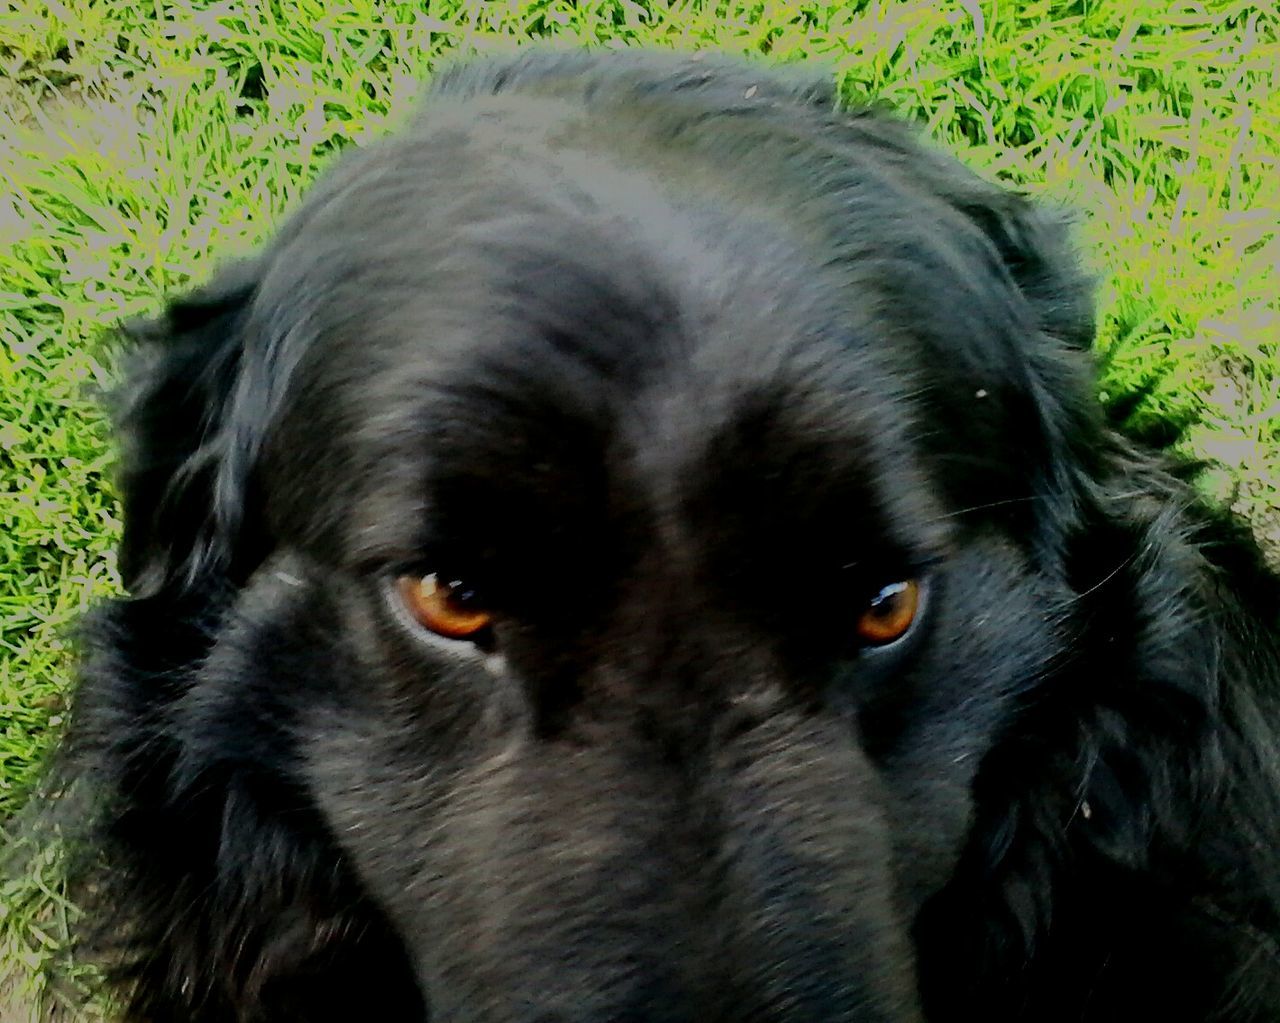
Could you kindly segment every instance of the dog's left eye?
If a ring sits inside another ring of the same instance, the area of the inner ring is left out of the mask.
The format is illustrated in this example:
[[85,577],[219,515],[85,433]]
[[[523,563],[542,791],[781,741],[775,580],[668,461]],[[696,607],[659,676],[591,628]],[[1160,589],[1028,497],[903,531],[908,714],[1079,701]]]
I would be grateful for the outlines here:
[[434,573],[420,576],[410,575],[401,576],[397,581],[397,591],[404,606],[419,624],[440,636],[451,639],[475,639],[492,623],[492,614],[483,607],[476,593],[459,580],[450,581]]
[[876,647],[888,645],[903,637],[909,630],[916,618],[920,604],[920,584],[914,580],[904,580],[886,585],[871,599],[856,625],[857,636],[868,646]]

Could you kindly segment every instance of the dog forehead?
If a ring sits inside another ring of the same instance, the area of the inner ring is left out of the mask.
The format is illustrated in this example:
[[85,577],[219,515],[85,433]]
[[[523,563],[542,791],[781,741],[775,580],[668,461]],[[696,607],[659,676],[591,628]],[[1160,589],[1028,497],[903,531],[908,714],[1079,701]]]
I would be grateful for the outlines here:
[[282,238],[262,289],[280,305],[307,310],[313,350],[304,356],[290,434],[305,446],[339,448],[368,499],[349,519],[361,548],[407,508],[422,507],[427,474],[499,478],[508,492],[540,490],[534,477],[551,464],[568,487],[608,462],[616,473],[623,448],[632,474],[673,480],[718,445],[749,461],[753,454],[733,438],[747,415],[777,469],[789,446],[811,463],[822,448],[832,477],[843,471],[832,451],[862,451],[862,476],[888,479],[870,463],[905,466],[910,456],[900,438],[917,372],[884,347],[874,280],[854,293],[795,210],[796,194],[767,197],[738,187],[728,169],[639,154],[621,126],[557,100],[502,95],[448,106],[405,136],[338,169]]
[[[788,258],[774,251],[796,233],[798,221],[788,210],[800,201],[772,178],[765,195],[713,154],[668,153],[660,143],[644,144],[608,116],[547,98],[503,95],[470,99],[421,122],[413,132],[351,155],[317,186],[300,212],[277,235],[260,293],[288,303],[301,294],[353,304],[380,302],[388,290],[436,287],[456,302],[484,288],[487,276],[517,268],[529,273],[536,258],[563,267],[606,260],[652,279],[660,269],[669,281],[697,282],[705,296],[720,279],[738,277],[746,268]],[[737,249],[725,260],[726,239],[733,234]]]
[[[410,338],[400,339],[400,359],[387,362],[370,378],[349,374],[352,463],[363,468],[349,519],[354,540],[367,558],[380,549],[403,556],[419,546],[426,521],[446,510],[451,521],[552,524],[561,531],[571,521],[597,532],[644,520],[647,529],[711,528],[719,511],[789,502],[797,524],[814,521],[836,504],[874,506],[905,532],[937,516],[926,489],[917,489],[914,506],[900,505],[920,474],[908,437],[910,413],[903,394],[910,385],[876,357],[876,346],[820,317],[821,303],[790,294],[792,286],[778,281],[765,302],[758,291],[722,308],[690,288],[672,289],[637,265],[621,266],[603,249],[596,261],[554,254],[501,280],[515,292],[487,296],[487,315],[455,325],[465,334],[442,351]],[[926,545],[921,529],[898,546]]]
[[[521,444],[543,433],[542,423],[572,421],[616,438],[666,436],[673,447],[687,447],[689,437],[707,438],[737,419],[742,407],[784,414],[792,431],[864,432],[859,416],[893,403],[903,382],[888,363],[871,307],[851,307],[838,279],[775,224],[751,219],[733,205],[691,205],[664,195],[645,175],[623,169],[613,181],[587,184],[574,201],[522,202],[450,225],[447,253],[422,245],[419,259],[400,254],[378,261],[388,284],[360,289],[356,298],[368,304],[361,331],[339,330],[333,355],[352,386],[351,401],[367,404],[371,393],[381,395],[381,407],[455,433],[459,448],[471,440]],[[525,176],[528,193],[541,198],[553,185]],[[596,153],[573,154],[567,166],[593,161]],[[865,432],[885,432],[883,418]]]
[[810,339],[839,331],[852,312],[824,254],[805,244],[778,209],[753,206],[730,188],[705,187],[623,159],[608,141],[575,134],[550,145],[557,131],[520,122],[510,107],[529,98],[504,96],[470,101],[466,108],[491,106],[487,124],[444,118],[426,138],[413,137],[336,176],[284,234],[259,290],[258,319],[286,321],[304,311],[315,352],[306,358],[314,374],[346,378],[366,403],[371,391],[400,406],[428,386],[479,378],[490,388],[528,382],[584,363],[594,367],[594,382],[635,391],[654,372],[703,373],[722,385],[727,377],[770,378]]

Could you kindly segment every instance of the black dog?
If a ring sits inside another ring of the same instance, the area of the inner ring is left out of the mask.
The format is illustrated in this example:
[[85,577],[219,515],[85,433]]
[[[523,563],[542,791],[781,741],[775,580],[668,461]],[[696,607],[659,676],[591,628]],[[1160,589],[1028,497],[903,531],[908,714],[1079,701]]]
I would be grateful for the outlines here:
[[444,74],[411,130],[341,162],[262,256],[176,304],[151,328],[126,417],[124,574],[130,591],[93,622],[71,749],[75,769],[106,807],[92,842],[105,866],[85,896],[136,1020],[405,1020],[465,1023],[1274,1020],[1280,1012],[1280,663],[1274,619],[1280,596],[1242,529],[1203,510],[1180,477],[1110,429],[1092,395],[1090,294],[1053,219],[975,178],[878,115],[837,111],[826,83],[710,59],[538,53]]

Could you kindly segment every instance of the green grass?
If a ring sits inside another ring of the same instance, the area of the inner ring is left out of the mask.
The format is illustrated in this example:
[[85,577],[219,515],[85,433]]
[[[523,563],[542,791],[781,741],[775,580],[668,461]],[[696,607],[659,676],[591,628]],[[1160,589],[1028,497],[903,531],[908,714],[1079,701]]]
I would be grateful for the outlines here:
[[[1100,276],[1102,392],[1110,402],[1141,392],[1132,425],[1150,432],[1180,433],[1182,448],[1213,460],[1205,487],[1246,513],[1272,545],[1280,541],[1277,456],[1280,451],[1280,270],[1280,19],[1269,2],[1141,0],[1007,3],[935,0],[868,3],[444,2],[415,5],[369,0],[235,0],[177,3],[166,0],[0,0],[0,448],[4,464],[0,538],[0,820],[18,809],[61,722],[69,672],[68,629],[91,599],[118,586],[111,550],[119,529],[107,432],[95,395],[112,377],[112,353],[101,330],[122,317],[156,309],[161,296],[209,273],[215,260],[244,252],[267,235],[336,148],[378,135],[406,115],[421,77],[443,58],[549,36],[596,45],[678,45],[825,62],[839,72],[848,97],[878,97],[912,118],[983,174],[1082,210],[1081,250]],[[69,908],[58,893],[56,864],[46,856],[0,884],[0,1020],[47,1018],[44,971],[64,936]]]

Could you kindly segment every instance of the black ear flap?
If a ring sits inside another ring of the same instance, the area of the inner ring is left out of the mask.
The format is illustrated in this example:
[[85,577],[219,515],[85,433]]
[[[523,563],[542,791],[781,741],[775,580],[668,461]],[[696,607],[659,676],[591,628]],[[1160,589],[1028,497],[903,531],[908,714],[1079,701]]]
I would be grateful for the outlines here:
[[125,390],[119,425],[124,444],[122,482],[125,527],[119,555],[123,580],[134,597],[187,589],[210,576],[244,576],[264,557],[267,545],[251,508],[250,467],[264,424],[250,416],[233,415],[233,406],[244,401],[248,312],[259,280],[257,265],[248,263],[230,268],[208,286],[172,303],[159,319],[128,325],[124,332],[141,346]]
[[1070,222],[1065,213],[1040,208],[1019,195],[975,182],[975,194],[955,196],[952,201],[985,235],[1032,312],[1038,336],[1027,339],[1022,350],[1025,392],[1036,427],[1026,435],[1041,438],[1031,477],[1036,494],[1050,499],[1038,502],[1041,509],[1036,536],[1046,566],[1059,559],[1066,539],[1092,499],[1091,492],[1112,442],[1094,392],[1094,365],[1088,355],[1096,330],[1092,281],[1083,271],[1070,239]]
[[879,106],[861,107],[843,115],[860,136],[873,142],[906,179],[923,186],[975,225],[993,248],[994,254],[1031,306],[1042,333],[1081,351],[1090,348],[1096,330],[1092,278],[1083,271],[1071,238],[1072,218],[1067,211],[1032,202],[1022,194],[986,181],[959,165],[952,156],[924,140],[918,129],[892,117],[884,117]]
[[[1082,355],[1090,349],[1096,330],[1093,282],[1083,271],[1070,237],[1070,219],[1065,212],[1039,207],[1018,194],[998,189],[975,180],[971,191],[950,197],[955,206],[984,233],[1011,279],[1031,309],[1040,337],[1027,343],[1023,352],[1031,375],[1030,385],[1042,387],[1050,405],[1086,418],[1096,427],[1092,389],[1092,363]],[[1057,423],[1069,435],[1074,429],[1072,422]],[[1052,418],[1050,407],[1041,410]]]
[[1016,194],[995,189],[983,189],[985,196],[956,196],[956,207],[974,222],[991,241],[1010,275],[1032,306],[1044,333],[1083,351],[1091,345],[1096,329],[1092,282],[1082,271],[1070,239],[1071,222],[1066,213],[1037,206]]
[[1112,444],[1094,390],[1095,369],[1089,353],[1096,329],[1092,278],[1084,272],[1071,238],[1071,219],[1065,212],[1041,206],[1016,193],[984,181],[969,172],[958,170],[950,159],[930,150],[911,166],[973,229],[971,256],[985,261],[991,272],[1006,279],[1020,297],[1028,316],[1007,338],[1008,354],[1005,434],[1020,438],[1013,452],[1022,481],[1030,484],[1033,510],[1027,525],[1046,569],[1060,563],[1063,544],[1089,502],[1092,483],[1103,470],[1103,454]]

